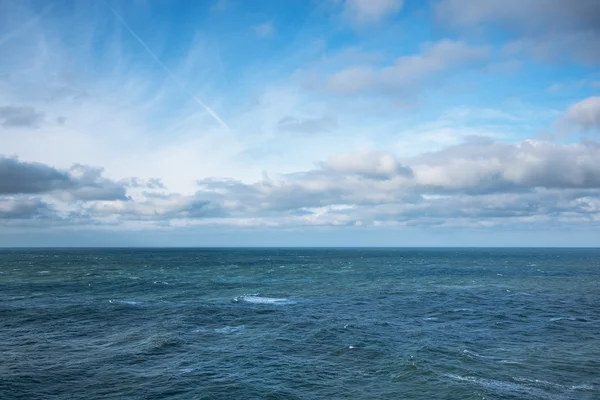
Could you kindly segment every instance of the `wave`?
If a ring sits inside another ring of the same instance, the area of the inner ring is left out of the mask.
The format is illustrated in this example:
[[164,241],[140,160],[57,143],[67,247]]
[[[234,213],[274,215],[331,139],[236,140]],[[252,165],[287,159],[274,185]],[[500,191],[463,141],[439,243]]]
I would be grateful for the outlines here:
[[488,389],[501,392],[501,393],[526,394],[535,396],[539,398],[548,399],[557,398],[549,393],[546,389],[552,389],[562,391],[595,391],[596,387],[587,384],[573,385],[564,385],[543,380],[520,377],[512,377],[513,382],[488,379],[472,376],[462,376],[454,374],[443,374],[452,379],[479,385]]
[[513,394],[533,396],[546,399],[553,398],[548,396],[548,393],[544,390],[526,385],[522,383],[511,382],[481,378],[473,376],[462,376],[454,374],[443,374],[446,376],[454,380],[465,382],[478,385],[488,390],[490,390],[504,394]]
[[228,334],[235,333],[240,331],[245,327],[243,326],[224,326],[226,327],[218,328],[214,329],[214,332],[224,334]]
[[233,299],[236,302],[243,302],[255,304],[283,305],[294,304],[296,303],[291,300],[284,298],[278,298],[264,297],[256,295],[242,295],[244,296],[239,296]]
[[107,301],[112,304],[131,305],[139,305],[142,303],[140,302],[135,301],[117,300],[112,299]]

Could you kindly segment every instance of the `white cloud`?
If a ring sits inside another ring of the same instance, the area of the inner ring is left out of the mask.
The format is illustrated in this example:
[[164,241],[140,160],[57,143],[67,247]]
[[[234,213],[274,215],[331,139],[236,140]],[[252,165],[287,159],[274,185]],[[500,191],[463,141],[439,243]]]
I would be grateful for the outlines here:
[[600,132],[600,96],[593,96],[576,103],[569,107],[563,118],[569,123],[574,125],[579,129],[585,132]]
[[[34,169],[35,176],[48,177],[50,184],[19,195],[14,190],[0,197],[2,218],[13,221],[46,218],[54,218],[64,224],[90,225],[94,224],[120,226],[129,221],[139,221],[157,225],[172,224],[207,224],[241,226],[387,225],[394,223],[409,225],[427,225],[533,223],[556,221],[583,223],[600,220],[600,143],[591,141],[565,145],[548,142],[526,141],[514,144],[502,143],[480,139],[402,161],[390,152],[362,152],[337,155],[320,163],[313,169],[261,180],[250,184],[231,179],[202,179],[194,195],[170,194],[159,186],[150,191],[140,191],[134,186],[122,186],[101,177],[100,170],[75,165],[69,172],[60,172],[43,165],[19,164],[24,168]],[[54,184],[56,173],[62,177],[65,184]],[[55,192],[59,189],[70,196],[61,196]],[[117,188],[121,191],[118,197],[113,197]],[[102,193],[114,193],[108,198]]]
[[252,27],[253,31],[257,34],[256,35],[262,38],[265,38],[273,36],[275,32],[275,28],[271,22],[264,22],[266,23],[259,24]]
[[396,92],[414,88],[426,79],[449,70],[477,65],[488,58],[491,49],[485,46],[472,47],[462,42],[444,39],[437,42],[427,44],[422,46],[422,53],[397,58],[393,64],[379,68],[367,67],[350,67],[337,72],[329,77],[327,86],[331,91],[342,94],[349,94],[372,90],[383,92]]
[[342,17],[357,27],[366,27],[376,25],[382,22],[387,18],[397,13],[402,9],[404,1],[402,0],[345,0],[343,6]]
[[[418,107],[408,108],[405,94],[443,82],[449,72],[460,80],[462,73],[489,61],[491,48],[448,39],[423,45],[419,52],[396,57],[358,46],[343,50],[319,44],[319,49],[283,57],[277,67],[261,64],[252,70],[223,67],[220,43],[198,33],[186,56],[169,58],[168,67],[193,95],[200,93],[233,127],[225,132],[139,48],[126,48],[128,41],[108,40],[100,58],[94,51],[95,28],[76,27],[75,45],[69,48],[49,21],[42,26],[35,24],[3,44],[5,61],[0,66],[0,127],[3,153],[18,155],[19,180],[12,172],[0,171],[0,216],[5,224],[62,224],[66,226],[110,226],[116,230],[126,226],[189,226],[194,225],[291,227],[296,226],[483,225],[568,220],[583,223],[599,218],[598,145],[595,141],[565,145],[535,141],[504,143],[482,138],[466,140],[468,136],[488,136],[509,141],[524,137],[518,125],[553,116],[547,109],[542,117],[529,118],[513,110],[486,106],[446,108],[447,102],[422,114]],[[374,26],[402,9],[401,1],[346,1],[343,15],[356,26]],[[583,130],[597,129],[596,100],[587,99],[569,109],[565,118]],[[303,67],[317,71],[316,85],[338,94],[384,94],[371,102],[373,96],[327,96],[320,90],[305,91],[298,81]],[[271,23],[255,26],[257,35],[269,36],[275,33]],[[153,49],[161,55],[161,40],[155,40]],[[290,70],[299,66],[299,72],[288,79]],[[253,36],[246,24],[240,30]],[[441,117],[442,122],[423,123]],[[448,95],[453,105],[460,101]]]
[[412,170],[402,165],[392,153],[372,152],[363,152],[351,154],[344,154],[335,156],[320,164],[324,170],[342,174],[357,174],[376,179],[379,178],[388,178],[400,175],[412,176]]
[[232,6],[232,4],[230,0],[216,0],[212,6],[212,10],[219,12],[229,11]]
[[329,116],[325,116],[317,118],[300,118],[288,116],[279,120],[277,124],[278,129],[282,132],[313,134],[321,132],[325,132],[334,129],[337,125],[336,119]]
[[600,3],[596,0],[580,0],[573,2],[558,0],[507,0],[503,1],[487,0],[441,0],[435,7],[436,17],[441,24],[454,28],[462,29],[500,27],[516,33],[519,37],[510,44],[511,48],[517,51],[525,51],[534,56],[542,59],[563,60],[574,59],[592,64],[600,63],[600,48],[597,44],[600,40]]

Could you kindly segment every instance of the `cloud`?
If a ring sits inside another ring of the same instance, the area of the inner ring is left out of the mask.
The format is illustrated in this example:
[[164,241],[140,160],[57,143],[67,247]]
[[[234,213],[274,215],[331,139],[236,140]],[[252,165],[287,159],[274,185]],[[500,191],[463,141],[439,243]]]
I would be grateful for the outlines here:
[[353,25],[359,27],[367,27],[379,24],[391,16],[397,13],[402,9],[404,1],[402,0],[345,0],[343,3],[343,8],[341,14],[343,18]]
[[273,36],[275,32],[275,28],[271,22],[266,22],[261,24],[253,26],[252,28],[256,35],[262,38],[265,38]]
[[[474,140],[402,161],[392,153],[375,151],[340,154],[316,164],[313,169],[278,176],[273,179],[265,175],[262,180],[251,184],[232,179],[200,179],[196,193],[189,195],[163,192],[145,192],[133,198],[126,197],[122,190],[124,182],[117,183],[105,180],[98,169],[76,165],[68,171],[62,172],[43,165],[22,163],[36,179],[25,180],[42,182],[30,189],[30,195],[11,194],[25,189],[4,189],[1,210],[4,219],[35,218],[53,216],[62,223],[118,226],[132,222],[159,225],[183,225],[205,224],[239,226],[345,226],[354,225],[387,226],[391,224],[438,226],[480,226],[504,224],[535,224],[555,222],[586,223],[600,220],[600,143],[594,141],[566,144],[537,141],[525,141],[513,144],[481,139]],[[131,179],[127,185],[149,186],[153,183]],[[43,196],[52,201],[56,209],[47,207]],[[13,168],[18,161],[12,160]]]
[[414,171],[416,183],[422,191],[438,194],[460,193],[471,194],[526,191],[538,188],[554,188],[558,189],[577,188],[600,188],[600,165],[595,161],[600,155],[600,144],[592,141],[565,145],[561,145],[549,142],[526,141],[514,144],[485,141],[477,141],[459,145],[437,152],[424,155],[414,159],[411,165]]
[[472,47],[462,42],[444,39],[437,42],[424,45],[420,54],[399,57],[392,65],[379,68],[366,67],[362,66],[349,68],[336,72],[328,78],[327,86],[331,91],[340,94],[351,94],[368,91],[391,92],[398,92],[413,88],[426,79],[450,70],[472,66],[485,61],[489,56],[490,49],[486,46],[480,46]]
[[40,199],[36,198],[18,198],[10,197],[12,198],[0,197],[0,220],[16,219],[20,220],[38,218],[42,218],[46,215],[46,211],[50,211],[48,205]]
[[79,165],[75,165],[67,171],[61,171],[44,164],[23,162],[15,158],[7,158],[0,155],[0,196],[20,194],[36,194],[51,193],[56,196],[76,200],[126,199],[126,192],[123,186],[101,176],[102,169]]
[[155,189],[167,189],[163,183],[160,179],[156,178],[151,178],[147,180],[144,180],[134,177],[133,178],[123,179],[119,181],[121,185],[134,188]]
[[576,103],[569,107],[563,118],[568,123],[573,125],[582,131],[587,132],[600,132],[600,96],[593,96]]
[[299,118],[288,116],[278,120],[277,127],[280,132],[301,133],[313,134],[316,133],[329,131],[335,128],[337,125],[336,118],[325,116],[318,118]]
[[177,219],[198,219],[222,217],[226,217],[228,215],[222,207],[209,201],[193,196],[183,196],[175,194],[171,195],[155,196],[150,195],[143,200],[134,202],[121,200],[115,201],[104,201],[94,202],[85,207],[85,214],[89,217],[97,220],[118,218],[120,222],[135,220],[140,220],[158,222],[169,221]]
[[[549,142],[535,142],[529,141],[513,144],[500,143],[489,140],[480,140],[459,145],[411,159],[407,166],[391,154],[378,152],[346,154],[334,157],[319,164],[317,169],[282,176],[277,180],[268,179],[251,184],[230,180],[203,180],[198,195],[229,210],[232,214],[258,218],[277,215],[297,215],[312,214],[311,209],[327,207],[349,207],[336,210],[334,214],[347,213],[349,209],[392,208],[405,211],[405,218],[418,220],[427,214],[420,215],[418,210],[427,210],[431,207],[442,207],[437,213],[447,218],[456,218],[464,213],[452,209],[451,204],[471,204],[473,217],[492,210],[499,215],[505,213],[516,214],[529,212],[537,193],[579,193],[574,199],[586,197],[593,202],[600,187],[600,144],[595,142],[561,145]],[[500,199],[497,204],[485,202],[495,198]]]
[[365,152],[350,154],[346,154],[335,156],[320,164],[324,171],[329,171],[341,174],[354,174],[374,179],[387,179],[399,176],[404,176],[408,177],[412,176],[413,172],[409,167],[402,165],[396,157],[392,153],[376,152]]
[[216,0],[212,6],[211,8],[213,11],[222,12],[227,11],[231,8],[232,4],[231,4],[230,0]]
[[4,106],[0,108],[0,123],[5,127],[38,127],[40,123],[44,121],[44,113],[36,111],[33,107],[17,106]]
[[102,176],[103,169],[77,164],[69,169],[68,174],[70,179],[71,187],[65,192],[75,200],[127,200],[126,190],[122,184],[113,181]]
[[55,169],[40,163],[25,163],[13,158],[0,157],[0,195],[31,193],[41,193],[59,189],[65,189],[71,185],[70,179],[67,173],[59,171]]
[[524,50],[539,58],[566,59],[573,57],[580,61],[591,63],[600,63],[600,47],[596,45],[600,39],[600,2],[593,0],[580,0],[575,3],[561,0],[509,0],[500,2],[493,0],[443,0],[435,6],[435,14],[438,21],[445,26],[457,29],[462,29],[498,27],[519,35],[519,39],[513,42],[511,47],[516,50]]

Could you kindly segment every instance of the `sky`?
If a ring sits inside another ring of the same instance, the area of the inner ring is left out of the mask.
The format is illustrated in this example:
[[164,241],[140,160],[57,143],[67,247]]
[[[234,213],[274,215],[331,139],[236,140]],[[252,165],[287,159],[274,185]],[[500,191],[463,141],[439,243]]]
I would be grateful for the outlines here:
[[0,246],[567,246],[600,246],[600,0],[253,0],[0,0]]

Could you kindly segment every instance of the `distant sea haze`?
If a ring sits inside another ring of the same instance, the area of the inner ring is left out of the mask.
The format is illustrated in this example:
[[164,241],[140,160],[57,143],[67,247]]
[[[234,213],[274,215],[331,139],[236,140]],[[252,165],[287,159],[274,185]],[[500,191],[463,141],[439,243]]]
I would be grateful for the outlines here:
[[76,249],[66,250],[32,249],[28,250],[0,250],[0,399],[480,399],[600,399],[600,249]]

